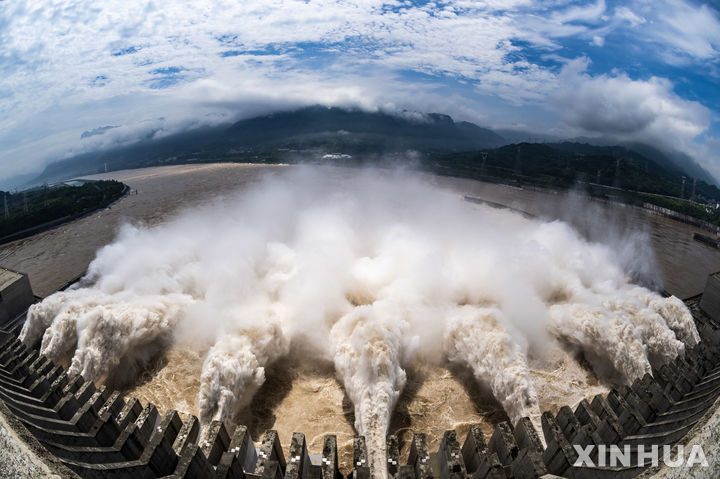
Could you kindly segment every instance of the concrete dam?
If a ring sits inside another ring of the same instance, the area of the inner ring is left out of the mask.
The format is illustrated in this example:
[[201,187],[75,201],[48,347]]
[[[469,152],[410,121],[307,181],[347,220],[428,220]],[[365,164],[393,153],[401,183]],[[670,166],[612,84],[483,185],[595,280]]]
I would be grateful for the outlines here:
[[[275,430],[266,431],[261,438],[252,438],[244,424],[228,429],[222,421],[214,421],[201,430],[197,417],[191,415],[183,420],[175,409],[161,416],[156,407],[82,379],[80,375],[70,377],[64,369],[17,339],[27,312],[6,316],[0,335],[0,476],[6,477],[179,478],[341,478],[340,468],[349,466],[351,478],[371,477],[365,437],[354,437],[352,465],[339,464],[335,435],[325,435],[322,450],[308,450],[305,436],[297,431],[284,445]],[[438,450],[429,450],[425,434],[415,430],[406,465],[400,461],[398,436],[386,436],[387,478],[529,478],[678,477],[682,476],[715,478],[720,470],[720,399],[720,273],[709,277],[703,294],[686,299],[702,341],[676,359],[630,384],[581,401],[574,410],[564,405],[557,414],[543,412],[539,431],[528,418],[497,424],[491,435],[484,435],[479,427],[471,427],[466,437],[459,437],[454,430],[444,432]],[[26,308],[32,297],[27,280],[20,274],[9,271],[0,304],[6,312]],[[662,456],[664,447],[670,447],[673,462],[684,455],[690,467],[673,468]],[[616,448],[628,455],[621,460],[607,461],[601,452]],[[692,447],[701,446],[701,457],[687,458]],[[660,460],[649,453],[655,445],[659,448]]]

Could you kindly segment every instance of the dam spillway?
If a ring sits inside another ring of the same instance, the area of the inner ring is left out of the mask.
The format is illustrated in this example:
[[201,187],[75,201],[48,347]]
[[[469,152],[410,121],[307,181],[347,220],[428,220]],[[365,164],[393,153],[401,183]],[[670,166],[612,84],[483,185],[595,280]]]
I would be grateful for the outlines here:
[[[284,182],[282,192],[294,192],[289,201],[275,202],[278,215],[292,213],[294,218],[330,219],[333,225],[345,225],[332,231],[356,231],[357,239],[366,237],[367,229],[358,229],[358,218],[367,221],[367,204],[375,206],[381,217],[390,218],[390,222],[380,221],[379,239],[386,238],[394,241],[381,242],[380,246],[403,246],[386,251],[386,248],[357,250],[357,255],[349,259],[354,260],[336,269],[331,282],[324,282],[322,286],[312,277],[298,275],[289,294],[304,291],[300,286],[313,284],[312,291],[319,294],[309,303],[295,310],[305,316],[323,311],[334,291],[342,304],[346,304],[342,312],[367,311],[369,305],[382,291],[375,291],[385,283],[377,284],[377,279],[385,278],[382,274],[379,278],[377,273],[393,272],[386,269],[396,262],[368,261],[375,258],[408,259],[445,257],[448,254],[464,259],[462,261],[444,261],[445,264],[461,267],[467,279],[461,284],[474,285],[472,289],[482,296],[476,297],[475,294],[445,295],[438,299],[449,299],[450,302],[441,302],[440,306],[449,305],[449,310],[457,313],[452,315],[452,334],[442,339],[442,334],[428,334],[427,320],[411,331],[391,331],[392,337],[413,346],[411,339],[418,333],[427,339],[416,352],[438,351],[443,348],[457,356],[462,362],[463,356],[486,370],[467,370],[466,376],[453,376],[456,373],[443,368],[443,363],[417,371],[409,370],[406,390],[409,391],[408,398],[402,398],[392,412],[394,424],[386,429],[379,427],[372,430],[376,433],[370,436],[357,426],[358,398],[374,397],[372,394],[352,396],[341,383],[343,374],[336,375],[326,364],[318,372],[325,375],[322,381],[307,376],[294,376],[293,370],[298,371],[304,361],[318,362],[318,354],[328,350],[329,338],[320,336],[311,355],[305,359],[291,354],[276,363],[277,369],[290,369],[291,373],[270,373],[264,386],[253,395],[257,402],[263,404],[263,411],[251,407],[249,418],[234,418],[232,421],[225,421],[223,428],[216,426],[220,438],[225,436],[222,431],[228,433],[227,449],[221,440],[219,450],[227,452],[237,424],[245,424],[247,437],[256,441],[250,451],[259,451],[265,433],[269,429],[277,430],[277,436],[284,447],[282,449],[288,455],[288,446],[295,430],[305,432],[305,450],[318,454],[327,446],[322,436],[335,435],[335,449],[339,459],[335,462],[343,475],[353,471],[353,464],[373,462],[372,452],[381,457],[383,467],[377,469],[383,476],[393,472],[385,469],[389,463],[391,466],[414,464],[416,458],[408,458],[412,444],[418,443],[412,431],[426,433],[424,445],[430,454],[424,464],[429,471],[441,472],[435,461],[446,429],[454,429],[459,444],[464,444],[471,428],[483,433],[483,441],[497,445],[500,443],[490,440],[496,433],[495,426],[504,419],[509,424],[504,430],[511,433],[518,428],[517,421],[528,413],[512,415],[505,404],[491,403],[485,400],[491,395],[478,396],[465,384],[489,382],[490,379],[501,381],[500,387],[515,370],[508,371],[495,360],[499,351],[492,346],[498,343],[487,338],[490,332],[493,338],[507,338],[507,335],[496,334],[499,331],[491,326],[499,324],[499,320],[508,327],[507,314],[498,315],[498,307],[511,307],[527,303],[535,295],[550,307],[554,319],[565,319],[563,325],[569,326],[565,337],[578,343],[581,351],[597,352],[620,359],[613,364],[633,374],[627,374],[622,384],[630,385],[636,379],[642,379],[645,372],[652,372],[647,360],[654,361],[650,353],[654,351],[665,364],[665,359],[670,360],[686,348],[677,349],[680,345],[676,339],[681,337],[677,324],[667,320],[680,317],[687,318],[687,323],[697,336],[696,326],[685,305],[677,298],[662,298],[654,292],[649,300],[660,305],[675,303],[683,311],[681,316],[660,313],[660,318],[649,310],[631,309],[632,314],[628,317],[626,307],[639,304],[640,297],[633,299],[636,293],[642,292],[645,299],[651,291],[636,289],[637,284],[628,283],[625,274],[611,275],[617,279],[611,283],[621,286],[617,296],[605,294],[598,298],[594,295],[583,295],[583,298],[568,299],[569,292],[561,287],[564,281],[557,282],[560,278],[551,273],[556,272],[556,267],[572,266],[574,278],[579,279],[573,283],[581,287],[577,292],[582,293],[586,286],[600,293],[604,288],[594,289],[606,283],[608,261],[597,261],[590,264],[583,260],[593,257],[592,252],[601,252],[600,260],[609,254],[608,248],[599,245],[588,248],[588,244],[559,223],[541,223],[521,216],[490,209],[482,205],[474,206],[452,194],[453,198],[447,197],[453,208],[425,207],[427,205],[446,205],[445,201],[437,201],[442,194],[434,189],[417,185],[422,193],[413,195],[396,194],[399,185],[409,189],[412,185],[406,182],[398,183],[397,178],[393,182],[367,178],[359,188],[359,178],[353,178],[353,196],[336,196],[335,201],[327,202],[327,195],[317,195],[327,190],[327,184],[323,181],[324,188],[311,188],[313,196],[305,199],[311,208],[296,199],[303,198],[293,185],[304,184],[298,181]],[[222,301],[219,307],[202,310],[202,314],[196,315],[203,328],[192,328],[194,338],[198,332],[210,332],[207,323],[223,318],[223,314],[235,309],[228,307],[246,304],[243,298],[237,298],[240,284],[233,277],[225,274],[228,270],[237,271],[236,265],[229,260],[237,259],[239,251],[242,256],[249,250],[237,241],[248,235],[232,234],[234,229],[218,228],[216,215],[202,215],[200,225],[196,221],[190,221],[191,229],[175,220],[165,221],[156,227],[140,228],[129,237],[130,243],[116,240],[114,244],[108,244],[109,238],[100,242],[95,247],[109,246],[103,249],[110,255],[99,254],[95,265],[105,265],[99,272],[103,273],[99,279],[111,280],[106,284],[98,284],[91,276],[74,290],[48,297],[45,303],[47,314],[35,315],[38,332],[24,336],[24,345],[33,348],[39,345],[34,338],[42,336],[47,324],[45,321],[53,321],[52,334],[45,334],[42,343],[52,352],[46,357],[68,369],[63,372],[69,381],[80,371],[85,380],[92,378],[98,391],[103,383],[107,390],[121,389],[126,397],[136,397],[133,408],[151,403],[155,406],[155,413],[147,413],[161,417],[169,410],[179,410],[179,418],[184,421],[192,419],[183,414],[188,413],[197,415],[200,424],[196,439],[209,444],[214,442],[207,439],[212,420],[224,419],[208,415],[204,419],[198,406],[198,384],[201,383],[201,366],[206,352],[204,349],[190,350],[183,347],[169,349],[166,359],[157,370],[153,365],[142,376],[151,375],[149,382],[118,364],[114,370],[122,376],[137,377],[141,385],[128,387],[115,384],[115,372],[109,381],[102,376],[113,359],[122,359],[125,350],[135,352],[137,349],[117,349],[115,343],[104,340],[125,329],[114,327],[123,325],[113,319],[122,319],[129,311],[138,311],[137,306],[156,303],[135,300],[144,298],[155,291],[146,289],[154,284],[183,286],[174,292],[184,294],[191,293],[195,301],[207,296],[196,292],[193,288],[187,291],[188,279],[195,278],[189,284],[199,287],[201,293],[207,288],[216,287],[215,299],[240,301],[238,304],[226,304]],[[559,351],[552,361],[539,362],[537,357],[529,357],[533,382],[537,385],[541,401],[536,415],[530,415],[538,438],[544,437],[540,410],[550,410],[554,418],[563,404],[571,404],[574,409],[583,397],[589,400],[601,392],[605,396],[608,393],[608,383],[600,383],[587,363],[581,364],[575,358],[569,356],[565,346],[553,344],[554,350]],[[290,284],[287,280],[292,278],[287,273],[293,271],[293,258],[287,254],[294,251],[312,260],[315,241],[298,242],[297,235],[263,235],[260,245],[267,244],[267,248],[262,248],[253,263],[252,271],[263,271],[264,277]],[[626,339],[633,340],[642,337],[642,342],[648,347],[647,353],[643,351],[643,345],[635,341],[631,361],[621,359],[627,350],[624,345],[630,345],[622,340],[606,342],[604,337],[627,329],[597,328],[584,329],[579,325],[595,316],[589,315],[578,318],[566,305],[576,302],[583,306],[575,311],[599,313],[599,319],[615,321],[615,324],[636,331]],[[447,275],[448,271],[430,266],[423,262],[409,262],[423,267],[418,270],[431,273],[427,277],[429,281],[412,297],[427,301],[436,298],[438,292],[446,292],[442,286],[453,275]],[[647,241],[627,241],[631,239],[621,235],[621,243],[613,242],[611,237],[608,244],[615,247],[612,253],[633,252],[628,266],[634,271],[643,271],[632,268],[639,263],[634,260],[652,249],[646,247]],[[537,247],[525,250],[526,255],[520,254],[529,243],[542,244],[547,251],[558,251],[559,257],[535,271],[508,269],[507,266],[518,262],[518,267],[534,263],[539,257]],[[669,279],[679,280],[689,292],[700,291],[702,287],[696,278],[678,274],[684,271],[673,262],[675,276]],[[484,232],[494,233],[503,239],[499,242],[490,242],[487,246],[507,245],[512,238],[517,247],[488,248],[481,253],[477,251],[478,241],[488,236]],[[310,239],[327,240],[325,237],[317,237],[315,235],[328,229],[318,228],[317,222],[295,221],[300,228],[290,229],[310,234]],[[33,279],[45,274],[60,274],[70,278],[65,269],[66,263],[61,265],[48,264],[47,271],[34,271]],[[344,209],[341,215],[326,215],[324,205],[329,204],[334,208],[338,205],[338,198],[350,200],[349,207]],[[346,274],[352,272],[350,286],[367,285],[374,294],[368,295],[365,288],[338,289],[342,284],[337,273]],[[675,244],[674,230],[663,230],[663,237],[668,239],[660,250],[661,259],[668,257],[668,244]],[[433,254],[407,256],[410,253],[418,253],[418,248],[409,248],[408,246],[417,246],[417,239],[429,240],[424,243],[431,246]],[[460,218],[460,228],[453,222],[453,228],[438,228],[438,218],[448,220],[449,210],[457,214],[450,216]],[[390,227],[399,224],[412,227],[414,234],[386,237],[384,233],[398,230]],[[502,297],[493,297],[491,292],[499,279],[506,279],[508,295]],[[412,208],[414,204],[423,204],[421,213],[415,217],[428,219],[425,223],[409,222],[407,212],[418,211]],[[257,212],[264,211],[248,207],[247,203],[225,202],[233,211]],[[388,448],[386,434],[397,434],[398,454],[397,459]],[[477,319],[483,319],[472,335],[481,341],[472,341],[477,347],[467,347],[470,329],[467,329]],[[590,215],[603,224],[604,232],[617,223],[604,216]],[[290,322],[301,327],[296,332],[318,332],[318,328],[308,328],[305,321]],[[379,205],[376,199],[379,184],[387,186],[379,189],[394,201],[382,201]],[[478,268],[476,262],[485,258],[493,259],[494,268]],[[305,261],[297,264],[320,264],[325,271],[330,264],[326,255],[320,261]],[[163,252],[181,253],[176,256],[184,261],[163,261]],[[376,311],[384,314],[373,319],[398,318],[397,311]],[[543,308],[533,308],[539,314],[527,315],[543,326],[539,320],[544,318]],[[412,323],[424,319],[416,310],[405,318]],[[182,272],[193,274],[178,274],[173,265],[198,266]],[[159,273],[166,274],[169,281],[152,282],[148,280]],[[80,360],[75,371],[71,370],[67,353]],[[235,395],[250,397],[255,390],[249,391],[247,388],[239,388]],[[313,465],[323,464],[321,455],[308,454]],[[670,289],[680,296],[684,288],[678,289],[678,281],[669,282]],[[510,341],[508,351],[523,347],[523,342]],[[664,322],[672,331],[665,328],[656,331],[662,334],[655,336],[656,330],[647,328],[652,325],[662,326]],[[70,332],[87,333],[85,339],[79,338],[76,344]],[[342,246],[352,244],[343,236],[332,244]],[[92,240],[85,232],[85,226],[77,227],[83,240]],[[387,205],[401,206],[400,211],[388,214]],[[98,361],[92,357],[95,353],[102,352],[107,361]],[[194,232],[200,231],[208,233],[201,237],[207,241],[197,241]],[[347,184],[344,176],[332,183],[344,187]],[[693,269],[695,275],[704,279],[707,271]],[[517,317],[525,312],[509,309],[505,312]],[[507,404],[523,405],[523,395]],[[263,222],[260,225],[253,223],[250,231],[262,231]],[[499,388],[495,398],[508,398],[508,395]],[[492,316],[477,316],[474,310],[494,313]],[[55,306],[65,309],[68,314],[53,313]],[[366,434],[364,441],[353,439],[353,434]],[[227,239],[229,243],[219,245],[214,242],[216,238]],[[435,313],[424,316],[438,321],[442,316]],[[352,321],[363,318],[349,313],[345,318]],[[505,230],[503,234],[497,234],[500,226],[516,226]],[[536,339],[539,336],[528,331],[524,332],[527,338]],[[662,342],[645,343],[645,339],[663,338]],[[235,368],[212,368],[211,371],[234,371]],[[255,214],[256,218],[275,218],[275,215]],[[110,328],[97,328],[99,318]],[[245,466],[245,473],[255,473],[255,467]],[[113,296],[116,290],[125,291],[124,297]],[[181,248],[167,246],[179,239]],[[150,315],[138,315],[130,319],[152,318]],[[373,245],[372,241],[359,241],[360,245]],[[167,289],[162,291],[163,301],[167,300]],[[98,374],[91,378],[92,371],[84,366],[91,367]],[[466,471],[473,471],[474,465],[466,465]],[[516,262],[518,257],[534,261]],[[457,243],[464,238],[472,238],[472,241]],[[566,258],[574,258],[582,261],[568,262]],[[155,419],[154,428],[160,425],[161,420]],[[40,289],[45,296],[53,291]],[[405,279],[417,278],[417,275],[406,275]],[[386,324],[384,321],[372,321],[376,325]],[[342,359],[340,367],[351,363]],[[593,241],[593,230],[586,237]],[[465,226],[474,226],[472,231],[466,231]],[[11,263],[14,268],[21,269],[18,263]],[[137,266],[131,270],[124,269],[128,265]],[[372,389],[357,388],[358,393]],[[146,252],[146,256],[128,253]],[[352,409],[355,405],[357,412],[353,418]],[[672,348],[663,348],[662,344],[672,345]],[[280,198],[275,194],[263,197]],[[347,192],[347,188],[340,188],[342,194]],[[332,315],[333,321],[342,315]],[[103,330],[113,334],[98,334]],[[44,310],[33,307],[36,313]],[[264,191],[254,187],[255,193]],[[288,388],[292,385],[292,393],[288,394]],[[397,242],[396,239],[414,240]],[[696,343],[684,344],[689,348]],[[133,339],[127,335],[120,339]],[[489,363],[476,360],[489,359]],[[216,384],[227,384],[221,381],[215,381]],[[537,280],[528,285],[527,280]],[[135,343],[142,347],[142,340]],[[156,239],[148,243],[144,239]],[[47,247],[49,242],[39,243]],[[710,262],[712,255],[704,260]],[[152,245],[163,245],[158,249]],[[689,259],[685,253],[683,261]],[[222,253],[214,256],[213,251]],[[510,392],[519,390],[511,387]],[[292,465],[291,457],[286,460]],[[570,241],[556,241],[559,238]],[[118,285],[118,279],[125,281]],[[77,321],[77,328],[71,326]],[[438,239],[438,231],[443,235]],[[641,303],[650,305],[643,299]],[[217,348],[222,353],[225,348]],[[415,367],[408,362],[407,367]],[[197,261],[198,258],[210,261]],[[530,289],[519,286],[532,286]],[[668,282],[667,276],[661,278]],[[305,212],[302,216],[296,212]],[[111,313],[104,319],[105,313]],[[421,384],[423,390],[418,393]],[[437,405],[450,409],[441,409]],[[264,416],[255,416],[258,412]],[[372,315],[365,315],[372,320]],[[352,374],[345,374],[350,379]],[[278,397],[285,397],[279,402]],[[416,201],[422,197],[423,202]],[[420,226],[431,225],[430,228]]]
[[[174,409],[161,416],[156,407],[74,376],[18,340],[20,316],[16,325],[0,332],[0,414],[2,421],[2,474],[36,478],[39,473],[61,477],[204,477],[341,478],[341,469],[350,470],[349,478],[370,477],[368,448],[364,436],[354,437],[352,465],[339,463],[335,436],[324,436],[322,451],[308,450],[304,434],[297,432],[290,438],[280,438],[276,431],[268,431],[260,438],[252,438],[243,424],[230,430],[219,420],[202,429],[195,415],[183,418]],[[650,460],[638,462],[636,451],[641,447],[688,444],[720,429],[720,319],[705,313],[718,307],[720,284],[716,275],[710,276],[705,293],[684,301],[692,313],[702,341],[671,362],[626,385],[581,401],[574,410],[565,405],[555,414],[543,412],[539,431],[527,417],[513,424],[501,422],[488,437],[477,427],[471,427],[466,437],[458,437],[455,431],[445,431],[437,451],[428,449],[426,435],[414,430],[407,462],[401,465],[399,437],[390,434],[386,439],[387,478],[458,478],[615,477],[631,477],[666,473],[661,464],[654,468]],[[631,466],[599,466],[597,452],[592,466],[580,463],[576,447],[602,446],[630,447]],[[719,467],[717,442],[702,442],[708,466],[698,466],[695,477],[713,477]]]

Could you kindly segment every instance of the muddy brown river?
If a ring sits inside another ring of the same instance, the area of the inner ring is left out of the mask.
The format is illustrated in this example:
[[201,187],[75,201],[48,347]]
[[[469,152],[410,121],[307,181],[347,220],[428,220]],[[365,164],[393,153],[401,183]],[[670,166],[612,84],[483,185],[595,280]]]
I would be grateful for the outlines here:
[[[113,178],[128,184],[135,191],[110,207],[68,224],[0,247],[0,265],[28,273],[36,295],[45,296],[84,272],[100,247],[112,242],[119,227],[126,222],[155,226],[183,210],[208,202],[258,181],[264,174],[274,174],[291,167],[229,164],[160,167],[108,173],[89,178]],[[429,180],[463,195],[469,195],[509,206],[544,218],[567,220],[591,238],[615,240],[631,232],[646,237],[643,254],[655,255],[657,279],[668,292],[682,298],[701,293],[708,274],[720,270],[720,251],[692,240],[694,227],[636,209],[594,202],[577,196],[497,185],[462,179],[425,177]],[[286,452],[294,431],[304,432],[311,453],[321,453],[323,434],[337,434],[342,464],[348,465],[352,456],[353,407],[334,375],[332,364],[307,363],[300,358],[292,358],[268,370],[267,380],[253,402],[237,419],[247,424],[256,442],[266,429],[277,429]],[[463,439],[471,424],[480,424],[488,434],[495,424],[507,418],[489,392],[480,388],[467,370],[423,364],[408,367],[408,383],[392,418],[391,431],[401,437],[401,454],[406,457],[413,431],[427,433],[430,449],[437,448],[444,430],[455,429]],[[137,396],[144,403],[153,401],[161,412],[173,407],[186,414],[197,414],[200,373],[205,351],[197,351],[177,343],[153,368],[145,372],[127,393]],[[555,411],[564,404],[573,404],[608,389],[559,346],[552,354],[542,360],[529,358],[542,409]],[[351,175],[353,170],[333,169],[336,174]]]

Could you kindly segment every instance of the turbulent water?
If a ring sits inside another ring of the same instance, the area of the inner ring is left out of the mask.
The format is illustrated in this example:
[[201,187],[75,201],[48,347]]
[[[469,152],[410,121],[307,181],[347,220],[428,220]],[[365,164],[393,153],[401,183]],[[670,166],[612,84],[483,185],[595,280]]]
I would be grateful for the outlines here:
[[238,194],[183,214],[157,227],[125,226],[113,243],[100,250],[78,288],[52,295],[31,309],[20,337],[28,344],[41,343],[41,351],[52,359],[71,357],[69,372],[95,380],[114,378],[122,371],[136,372],[176,344],[204,354],[197,395],[199,417],[203,423],[217,419],[232,423],[267,379],[266,368],[286,361],[291,348],[301,348],[306,356],[332,364],[354,408],[355,430],[368,438],[371,467],[381,477],[385,462],[384,441],[396,406],[408,382],[408,366],[422,362],[436,365],[451,361],[468,368],[479,384],[489,389],[513,422],[522,416],[539,417],[540,400],[529,357],[551,357],[557,344],[585,357],[597,375],[613,383],[630,382],[699,341],[692,318],[680,300],[663,297],[630,281],[640,262],[650,264],[644,237],[617,238],[623,245],[589,243],[563,221],[545,222],[464,202],[461,197],[400,173],[365,172],[353,178],[337,178],[320,170],[300,169],[269,177]]

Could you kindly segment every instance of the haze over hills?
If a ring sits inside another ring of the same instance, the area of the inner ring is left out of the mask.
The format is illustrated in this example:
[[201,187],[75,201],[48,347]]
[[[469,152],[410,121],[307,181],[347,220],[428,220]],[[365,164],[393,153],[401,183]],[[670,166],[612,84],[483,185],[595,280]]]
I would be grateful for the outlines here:
[[356,110],[315,106],[294,111],[278,113],[237,122],[227,130],[227,139],[239,145],[253,145],[272,144],[276,142],[290,144],[311,140],[316,135],[325,133],[336,134],[341,138],[350,135],[363,136],[367,145],[391,151],[413,148],[433,150],[464,150],[495,147],[506,143],[505,139],[488,129],[480,127],[470,122],[455,122],[450,116],[437,113],[424,114],[412,113],[393,115],[381,112],[371,113]]
[[[699,190],[707,198],[720,200],[720,191],[713,187],[714,178],[688,157],[666,154],[648,145],[592,145],[589,138],[582,141],[533,143],[515,149],[507,146],[524,133],[505,131],[510,140],[489,129],[468,122],[454,121],[449,115],[406,112],[395,114],[316,106],[245,119],[230,125],[203,128],[158,138],[152,135],[132,145],[80,155],[50,164],[43,173],[28,184],[58,181],[72,177],[105,171],[171,164],[219,161],[237,161],[267,163],[311,161],[338,162],[351,165],[372,164],[387,166],[403,162],[410,152],[418,167],[435,169],[446,174],[465,174],[472,169],[474,176],[482,176],[482,172],[471,165],[479,166],[479,151],[491,151],[489,159],[516,157],[524,166],[524,171],[514,172],[525,178],[536,177],[557,186],[565,186],[579,179],[593,180],[641,191],[680,196],[682,176],[698,179]],[[494,172],[502,177],[516,168],[512,161]],[[616,159],[624,159],[616,172]],[[103,134],[107,126],[93,134]],[[458,160],[463,164],[459,171],[456,167]],[[628,170],[631,164],[638,168]],[[619,184],[616,175],[623,179]]]
[[618,147],[633,151],[640,154],[645,157],[653,159],[656,163],[666,169],[676,171],[689,177],[696,178],[711,184],[718,184],[717,180],[693,158],[686,154],[678,151],[667,152],[645,143],[633,142],[619,142],[610,138],[594,138],[580,137],[566,140],[575,143],[585,143],[598,146],[613,147]]
[[[453,176],[488,177],[561,188],[568,188],[579,182],[612,188],[689,199],[710,203],[720,201],[720,190],[714,185],[698,178],[695,182],[685,172],[668,161],[666,157],[655,158],[646,156],[621,146],[598,146],[574,142],[553,143],[522,143],[507,145],[484,152],[472,152],[452,153],[433,156],[431,168],[436,172]],[[683,176],[686,184],[683,189]]]
[[69,177],[103,171],[107,162],[107,169],[113,170],[191,161],[226,160],[266,161],[287,160],[291,150],[296,155],[316,154],[320,151],[331,152],[338,150],[351,155],[374,155],[398,153],[414,150],[425,152],[441,152],[464,151],[497,147],[508,142],[492,131],[468,122],[456,122],[448,115],[410,113],[397,115],[381,112],[365,112],[359,110],[314,106],[296,110],[277,113],[239,121],[233,124],[199,129],[156,139],[151,137],[131,145],[79,155],[50,164],[32,183],[57,181]]

